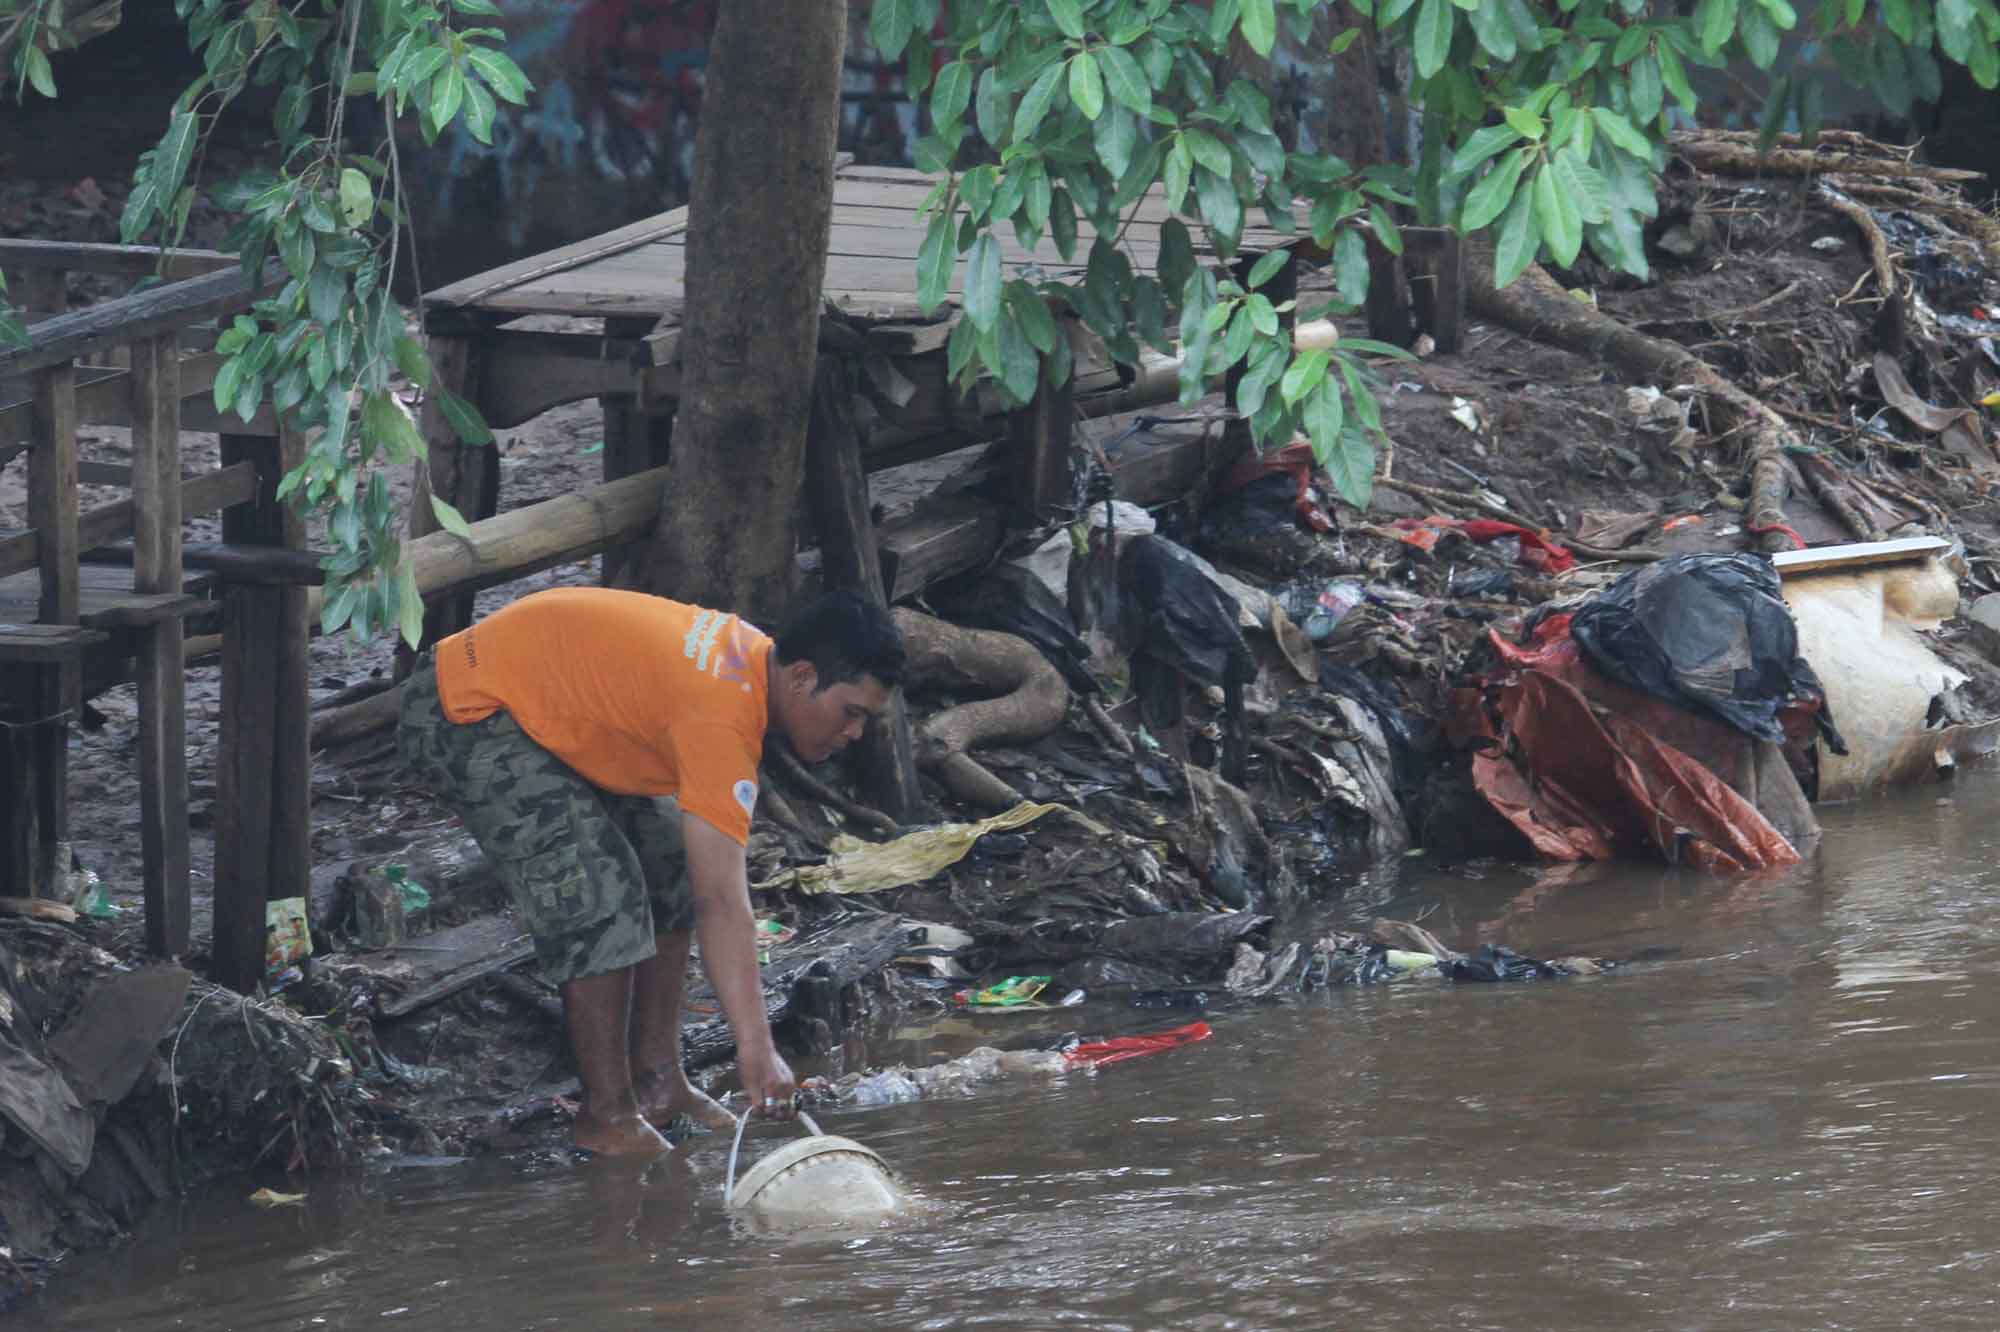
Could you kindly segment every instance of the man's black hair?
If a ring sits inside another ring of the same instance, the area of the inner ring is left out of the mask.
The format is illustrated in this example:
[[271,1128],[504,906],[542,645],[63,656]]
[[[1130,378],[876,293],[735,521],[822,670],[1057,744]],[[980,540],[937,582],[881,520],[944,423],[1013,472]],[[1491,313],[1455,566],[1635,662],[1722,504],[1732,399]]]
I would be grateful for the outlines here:
[[906,657],[900,633],[886,609],[849,588],[823,593],[794,612],[775,639],[775,650],[780,666],[805,659],[815,667],[819,689],[871,676],[889,689],[901,684]]

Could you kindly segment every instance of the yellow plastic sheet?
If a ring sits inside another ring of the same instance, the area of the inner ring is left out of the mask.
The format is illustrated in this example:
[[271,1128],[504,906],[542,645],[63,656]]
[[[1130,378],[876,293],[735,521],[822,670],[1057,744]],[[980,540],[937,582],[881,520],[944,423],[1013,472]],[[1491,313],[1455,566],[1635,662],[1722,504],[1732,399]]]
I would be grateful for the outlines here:
[[948,823],[918,830],[886,843],[869,843],[848,835],[835,837],[825,864],[803,867],[755,884],[758,890],[793,887],[809,895],[872,893],[920,882],[961,860],[979,838],[989,832],[1016,829],[1055,811],[1069,815],[1096,831],[1105,832],[1091,820],[1062,804],[1026,802],[976,823]]

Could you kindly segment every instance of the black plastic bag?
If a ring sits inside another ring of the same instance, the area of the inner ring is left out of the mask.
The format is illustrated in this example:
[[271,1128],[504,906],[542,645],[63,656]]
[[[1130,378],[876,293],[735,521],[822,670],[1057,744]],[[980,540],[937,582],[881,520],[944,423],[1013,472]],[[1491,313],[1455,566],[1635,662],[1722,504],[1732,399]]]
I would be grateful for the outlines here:
[[1776,717],[1794,701],[1816,705],[1813,718],[1832,752],[1846,754],[1846,747],[1834,726],[1820,681],[1798,651],[1796,627],[1781,593],[1778,575],[1767,560],[1747,554],[1691,554],[1671,557],[1626,575],[1573,614],[1570,632],[1589,661],[1609,677],[1690,710],[1712,716],[1751,736],[1782,744],[1786,738]]
[[1011,633],[1031,643],[1055,666],[1072,690],[1085,695],[1097,693],[1101,687],[1088,668],[1090,651],[1071,626],[1069,611],[1062,599],[1028,569],[1003,562],[988,569],[975,578],[955,580],[930,598],[946,617],[967,627]]

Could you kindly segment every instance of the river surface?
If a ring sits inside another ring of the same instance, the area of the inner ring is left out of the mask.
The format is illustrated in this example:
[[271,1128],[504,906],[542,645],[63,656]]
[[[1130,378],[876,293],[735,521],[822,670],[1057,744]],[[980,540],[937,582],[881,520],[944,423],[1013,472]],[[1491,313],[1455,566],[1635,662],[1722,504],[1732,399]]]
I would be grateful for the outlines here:
[[[1824,814],[1828,835],[1810,865],[1780,874],[1726,880],[1637,865],[1445,874],[1414,858],[1351,889],[1331,918],[1418,914],[1447,941],[1496,940],[1539,956],[1575,953],[1642,959],[1606,977],[1504,986],[1404,982],[1216,1013],[1209,1042],[1051,1083],[1008,1086],[978,1098],[829,1114],[825,1127],[875,1146],[936,1209],[904,1227],[836,1241],[776,1243],[733,1234],[718,1199],[727,1143],[710,1138],[654,1166],[491,1159],[309,1179],[306,1205],[264,1212],[244,1203],[255,1179],[155,1210],[132,1245],[65,1263],[52,1293],[13,1324],[101,1332],[250,1329],[994,1328],[1053,1329],[1776,1329],[2000,1328],[2000,1114],[1995,1113],[2000,995],[2000,773]],[[1064,1012],[1062,1024],[1098,1033],[1139,1029],[1155,1016],[1102,1004]],[[952,1055],[973,1042],[966,1023],[911,1034],[896,1058]],[[1019,1035],[1035,1018],[988,1018],[980,1029]]]

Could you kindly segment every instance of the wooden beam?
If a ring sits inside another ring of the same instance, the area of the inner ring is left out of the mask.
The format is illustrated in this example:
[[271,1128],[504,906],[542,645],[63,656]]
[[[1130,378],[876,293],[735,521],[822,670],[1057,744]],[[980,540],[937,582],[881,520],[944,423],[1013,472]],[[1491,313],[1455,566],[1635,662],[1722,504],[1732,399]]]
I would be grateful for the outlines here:
[[[862,454],[862,441],[852,415],[854,389],[847,364],[840,356],[822,352],[818,360],[807,431],[806,494],[819,532],[823,583],[828,590],[850,588],[880,607],[887,603]],[[864,797],[899,823],[909,823],[922,807],[922,792],[915,763],[912,733],[901,690],[892,694],[886,712],[866,728],[853,755]]]
[[1039,377],[1034,398],[1024,407],[1008,414],[1008,435],[1015,468],[1014,494],[1017,505],[1029,516],[1038,519],[1048,516],[1057,506],[1069,503],[1073,477],[1071,449],[1074,420],[1073,378],[1052,389],[1045,375]]
[[24,348],[0,348],[0,377],[67,363],[88,353],[247,309],[258,297],[282,281],[282,270],[275,265],[267,267],[263,284],[254,286],[239,266],[128,295],[35,325],[32,343]]
[[41,572],[41,598],[38,619],[44,623],[76,624],[79,595],[77,561],[79,547],[74,369],[64,362],[40,368],[34,379],[35,436],[29,455],[28,516],[37,538],[36,565]]
[[1456,352],[1462,339],[1465,308],[1462,241],[1452,228],[1402,228],[1405,244],[1405,265],[1409,273],[1413,306],[1419,327],[1431,335],[1437,352]]
[[[255,465],[243,462],[181,481],[181,513],[185,516],[214,512],[251,500],[257,492],[257,475]],[[100,548],[133,533],[135,517],[134,501],[127,499],[94,508],[76,517],[77,542],[81,552]],[[39,529],[0,538],[0,578],[38,567],[43,548]]]
[[[441,410],[439,393],[426,396],[419,423],[427,445],[427,459],[415,464],[415,486],[409,528],[411,537],[418,540],[440,529],[430,501],[434,497],[452,505],[471,523],[497,512],[498,492],[497,446],[462,444]],[[479,402],[486,338],[431,338],[434,384],[472,402]],[[422,642],[427,646],[471,623],[472,599],[467,594],[428,608]],[[402,677],[414,666],[415,654],[408,644],[398,643],[397,674]]]
[[[223,582],[264,585],[320,586],[324,584],[323,553],[310,550],[290,550],[261,546],[238,546],[219,543],[194,543],[181,546],[184,567],[211,571],[219,575]],[[85,553],[85,564],[133,565],[136,553],[131,545],[109,545]]]
[[[155,621],[142,635],[138,653],[140,812],[147,947],[158,956],[185,954],[190,942],[191,903],[183,621],[176,613]],[[183,585],[179,410],[180,402],[178,334],[170,332],[132,344],[132,484],[134,585],[136,592],[180,597]]]
[[[668,464],[674,418],[670,415],[648,416],[642,409],[639,399],[629,392],[599,396],[604,433],[601,461],[603,481],[614,481]],[[652,326],[649,320],[628,321],[613,318],[605,321],[606,342],[629,348],[643,348],[641,340]],[[606,586],[619,586],[628,560],[644,549],[643,542],[632,546],[607,548],[601,559],[600,581]],[[637,374],[628,366],[636,352],[626,352],[627,379]]]
[[667,471],[662,468],[516,509],[473,523],[471,540],[440,531],[412,539],[405,546],[420,591],[427,599],[470,592],[517,579],[538,571],[596,555],[608,546],[642,539],[656,518]]
[[56,269],[138,277],[159,273],[170,282],[238,266],[236,255],[211,250],[195,249],[166,250],[163,260],[159,247],[24,239],[0,239],[0,269],[31,271]]
[[[598,397],[635,395],[642,375],[632,362],[640,343],[625,319],[606,318],[607,336],[499,330],[478,340],[477,404],[488,425],[497,429],[517,426],[558,405]],[[651,320],[640,320],[640,328],[651,327]]]

